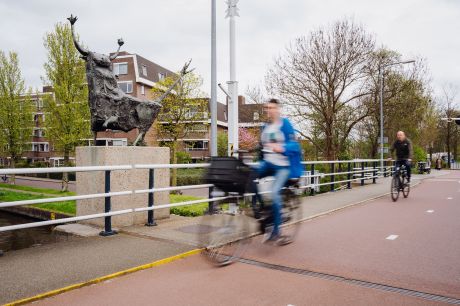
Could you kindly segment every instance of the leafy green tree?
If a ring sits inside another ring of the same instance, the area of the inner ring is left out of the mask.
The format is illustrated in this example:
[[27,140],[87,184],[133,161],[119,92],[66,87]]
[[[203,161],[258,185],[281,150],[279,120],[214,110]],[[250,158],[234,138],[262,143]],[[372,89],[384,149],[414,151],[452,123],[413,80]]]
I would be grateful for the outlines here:
[[228,156],[228,135],[226,132],[222,131],[219,131],[217,137],[217,143],[218,155],[219,157],[223,157]]
[[[194,73],[187,73],[176,86],[173,94],[167,96],[162,102],[162,110],[156,122],[156,126],[159,139],[163,139],[162,143],[169,147],[171,151],[171,163],[177,164],[177,153],[180,148],[179,145],[182,140],[188,136],[193,134],[196,127],[207,123],[207,104],[208,100],[201,98],[203,94],[200,89],[202,82],[202,78]],[[158,83],[158,85],[152,89],[154,96],[161,96],[164,92],[164,88],[168,88],[174,84],[176,77],[168,77]],[[177,186],[177,168],[171,170],[171,180],[172,186]]]
[[17,53],[11,52],[7,55],[2,51],[0,51],[0,149],[4,155],[11,158],[10,167],[14,168],[16,163],[21,157],[30,141],[32,135],[33,125],[32,102],[31,104],[30,95],[24,95],[25,87],[19,66],[19,61]]
[[[90,115],[89,108],[87,103],[88,97],[85,74],[85,65],[80,56],[73,43],[71,29],[67,24],[57,23],[54,28],[54,31],[46,34],[44,38],[44,45],[47,51],[47,61],[44,65],[46,76],[43,80],[53,87],[54,96],[47,97],[44,101],[46,112],[49,114],[45,123],[47,130],[47,136],[53,144],[56,151],[62,152],[65,166],[70,166],[70,157],[75,151],[75,147],[82,144],[82,140],[91,136],[89,119]],[[64,173],[62,180],[62,191],[68,191],[68,173]]]
[[417,165],[417,162],[422,162],[426,161],[427,157],[427,152],[421,147],[417,145],[414,145],[413,148],[413,162],[411,162],[415,165]]
[[176,153],[177,158],[177,162],[180,164],[192,163],[192,158],[190,154],[187,152],[180,151]]

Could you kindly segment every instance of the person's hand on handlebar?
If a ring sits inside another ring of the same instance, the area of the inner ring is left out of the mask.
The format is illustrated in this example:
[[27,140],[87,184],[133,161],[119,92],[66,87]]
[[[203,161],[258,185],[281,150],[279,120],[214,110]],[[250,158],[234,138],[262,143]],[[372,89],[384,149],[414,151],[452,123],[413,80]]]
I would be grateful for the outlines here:
[[266,146],[270,148],[273,152],[278,153],[283,153],[285,151],[283,146],[277,143],[267,143]]

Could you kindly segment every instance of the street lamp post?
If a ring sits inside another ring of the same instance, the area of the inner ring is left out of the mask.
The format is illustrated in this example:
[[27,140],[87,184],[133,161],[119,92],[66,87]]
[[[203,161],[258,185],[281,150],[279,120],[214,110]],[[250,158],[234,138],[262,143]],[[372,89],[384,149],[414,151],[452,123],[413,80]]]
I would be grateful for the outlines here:
[[384,72],[385,68],[396,65],[413,63],[416,61],[412,60],[408,60],[410,61],[403,61],[391,63],[383,65],[379,65],[379,80],[380,86],[379,84],[380,90],[380,144],[380,170],[382,174],[384,170],[384,120],[383,108],[384,96]]
[[217,156],[217,94],[217,81],[216,77],[217,73],[216,62],[216,0],[211,0],[211,98],[210,102],[211,122],[211,156]]
[[227,0],[227,5],[228,5],[226,18],[229,18],[229,24],[230,32],[229,30],[230,40],[230,80],[227,82],[228,86],[228,90],[230,97],[228,105],[228,150],[229,156],[233,156],[238,149],[238,101],[238,83],[236,80],[236,63],[235,59],[236,55],[235,40],[235,17],[239,16],[238,11],[237,4],[239,0]]

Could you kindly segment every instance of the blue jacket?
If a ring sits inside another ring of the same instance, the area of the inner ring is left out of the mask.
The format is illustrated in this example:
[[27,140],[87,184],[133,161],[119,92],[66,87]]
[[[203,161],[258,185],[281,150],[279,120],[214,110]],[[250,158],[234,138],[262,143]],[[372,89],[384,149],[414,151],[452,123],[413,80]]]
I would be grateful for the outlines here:
[[301,148],[299,142],[295,138],[295,132],[293,126],[287,118],[281,118],[282,122],[281,131],[284,135],[285,139],[284,150],[283,155],[287,156],[289,160],[290,164],[290,174],[289,178],[298,178],[302,175],[302,171],[304,170],[303,166],[301,163]]

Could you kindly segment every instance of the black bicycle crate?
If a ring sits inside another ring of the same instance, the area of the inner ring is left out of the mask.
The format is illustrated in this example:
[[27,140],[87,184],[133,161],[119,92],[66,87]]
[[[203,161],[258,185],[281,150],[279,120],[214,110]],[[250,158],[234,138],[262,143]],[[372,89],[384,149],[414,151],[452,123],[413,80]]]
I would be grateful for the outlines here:
[[212,157],[211,160],[210,166],[207,170],[204,179],[207,184],[212,184],[224,192],[237,192],[241,194],[245,192],[249,177],[250,177],[250,168],[239,159],[232,157]]

